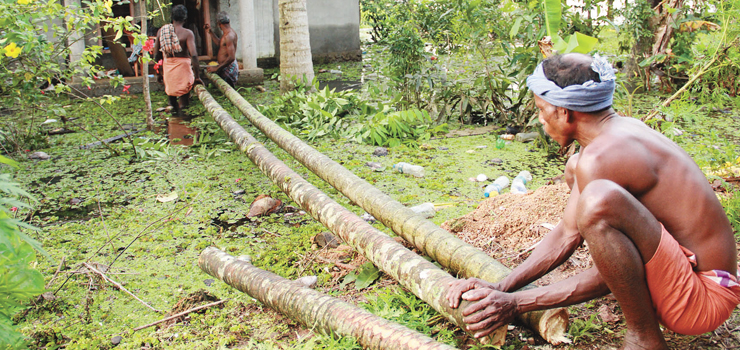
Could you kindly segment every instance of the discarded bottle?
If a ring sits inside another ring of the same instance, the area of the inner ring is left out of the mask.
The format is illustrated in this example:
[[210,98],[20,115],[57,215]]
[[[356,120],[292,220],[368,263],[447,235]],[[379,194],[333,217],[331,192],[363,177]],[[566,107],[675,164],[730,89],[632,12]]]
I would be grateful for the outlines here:
[[424,168],[421,166],[409,164],[410,163],[401,162],[393,165],[393,169],[398,172],[405,174],[409,174],[416,177],[424,177]]
[[512,180],[510,192],[514,194],[526,194],[527,192],[526,184],[532,180],[532,176],[530,172],[526,171],[522,171]]
[[506,141],[501,138],[498,138],[496,141],[496,148],[499,149],[503,149],[505,146]]
[[506,188],[509,184],[509,179],[505,176],[500,176],[492,183],[486,186],[484,190],[484,197],[488,198],[489,197],[499,195],[505,187]]
[[421,215],[426,219],[434,217],[436,211],[433,203],[425,203],[412,207],[408,208],[410,209],[416,213]]
[[539,135],[539,133],[537,132],[532,132],[528,133],[517,133],[515,136],[515,140],[521,142],[527,142],[535,140]]

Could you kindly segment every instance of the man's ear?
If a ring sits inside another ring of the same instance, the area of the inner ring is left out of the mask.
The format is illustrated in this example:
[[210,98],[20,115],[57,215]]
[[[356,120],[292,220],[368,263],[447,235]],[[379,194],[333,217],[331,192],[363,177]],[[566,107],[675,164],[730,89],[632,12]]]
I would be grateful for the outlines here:
[[573,121],[574,116],[572,111],[566,108],[562,107],[555,107],[557,108],[557,112],[558,118],[563,120],[569,123]]

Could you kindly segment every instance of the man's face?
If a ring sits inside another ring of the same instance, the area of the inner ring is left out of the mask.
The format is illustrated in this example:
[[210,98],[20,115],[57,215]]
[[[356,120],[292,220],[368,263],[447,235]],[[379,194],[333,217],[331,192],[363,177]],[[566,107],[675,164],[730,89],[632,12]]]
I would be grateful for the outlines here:
[[539,110],[538,118],[543,127],[544,131],[554,140],[562,146],[565,146],[571,142],[563,133],[563,121],[558,114],[558,108],[544,100],[536,95],[534,95],[535,103],[536,106]]

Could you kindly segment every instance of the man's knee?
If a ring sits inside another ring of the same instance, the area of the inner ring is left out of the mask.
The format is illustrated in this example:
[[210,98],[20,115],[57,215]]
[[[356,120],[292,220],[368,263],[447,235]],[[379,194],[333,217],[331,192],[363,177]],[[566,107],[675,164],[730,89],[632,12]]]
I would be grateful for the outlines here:
[[580,231],[584,233],[590,228],[603,224],[609,224],[614,218],[620,204],[626,196],[630,195],[624,188],[609,180],[600,179],[589,182],[579,196],[577,211],[578,212],[577,225]]

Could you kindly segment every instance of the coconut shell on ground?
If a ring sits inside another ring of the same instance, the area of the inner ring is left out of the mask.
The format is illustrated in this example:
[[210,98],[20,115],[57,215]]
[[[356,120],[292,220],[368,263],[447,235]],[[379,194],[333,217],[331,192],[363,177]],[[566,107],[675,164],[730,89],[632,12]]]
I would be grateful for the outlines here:
[[[455,234],[461,239],[483,251],[512,269],[521,263],[548,232],[562,220],[563,214],[570,192],[566,183],[543,186],[524,195],[508,193],[487,199],[481,202],[476,210],[464,216],[444,222],[441,227]],[[580,247],[566,263],[538,281],[536,284],[545,285],[569,277],[591,266],[592,263],[586,247]]]

